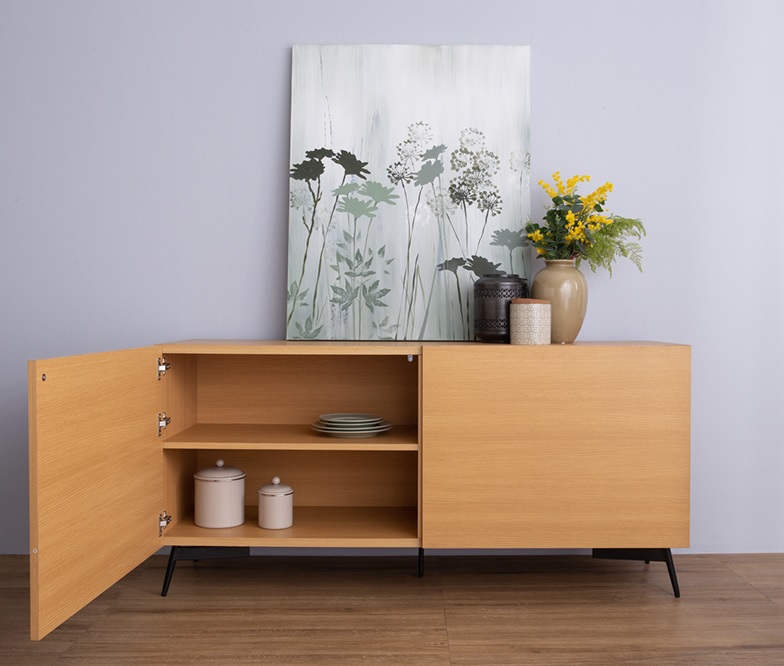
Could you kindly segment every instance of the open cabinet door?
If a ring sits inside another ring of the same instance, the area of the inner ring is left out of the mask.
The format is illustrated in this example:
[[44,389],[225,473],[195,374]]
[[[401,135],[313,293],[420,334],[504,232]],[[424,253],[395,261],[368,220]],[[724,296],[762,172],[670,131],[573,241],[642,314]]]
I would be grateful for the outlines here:
[[158,416],[162,403],[162,392],[157,369],[160,350],[152,347],[138,349],[29,362],[30,540],[31,639],[41,639],[159,549],[158,516],[164,509],[162,448],[158,435]]

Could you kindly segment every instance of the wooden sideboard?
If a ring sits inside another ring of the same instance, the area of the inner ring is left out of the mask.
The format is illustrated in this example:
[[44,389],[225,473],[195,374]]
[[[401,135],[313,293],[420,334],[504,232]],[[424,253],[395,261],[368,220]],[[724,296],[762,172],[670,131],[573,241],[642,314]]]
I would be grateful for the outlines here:
[[[129,350],[29,362],[31,566],[31,638],[40,639],[163,546],[323,547],[448,548],[668,548],[689,546],[690,347],[648,342],[523,346],[452,343],[384,342],[188,341]],[[193,473],[221,458],[246,472],[246,522],[229,529],[201,529],[193,523]],[[395,426],[382,436],[364,439],[324,438],[309,427],[322,413],[367,412],[382,415]],[[294,526],[285,530],[261,530],[256,523],[257,488],[276,475],[295,488]]]

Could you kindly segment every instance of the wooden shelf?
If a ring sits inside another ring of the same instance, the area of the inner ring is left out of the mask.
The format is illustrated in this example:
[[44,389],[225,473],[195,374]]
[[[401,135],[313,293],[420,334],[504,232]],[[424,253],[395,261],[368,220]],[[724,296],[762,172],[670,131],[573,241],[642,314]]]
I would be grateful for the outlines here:
[[331,450],[414,451],[418,451],[418,435],[416,426],[408,425],[396,425],[390,430],[374,437],[358,438],[339,438],[323,435],[313,431],[309,425],[269,424],[197,424],[163,441],[163,449],[195,449],[323,451]]
[[245,506],[245,524],[231,528],[215,529],[196,527],[191,516],[181,520],[165,532],[162,545],[191,546],[305,547],[420,547],[422,542],[417,533],[417,509],[413,507],[332,507],[294,506],[294,523],[291,528],[279,530],[266,530],[258,527],[257,506]]

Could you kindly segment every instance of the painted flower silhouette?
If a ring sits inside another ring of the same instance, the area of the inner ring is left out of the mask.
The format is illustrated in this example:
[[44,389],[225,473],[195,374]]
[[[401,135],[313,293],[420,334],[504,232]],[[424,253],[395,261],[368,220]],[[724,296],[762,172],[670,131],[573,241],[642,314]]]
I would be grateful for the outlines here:
[[369,162],[362,162],[353,154],[345,150],[341,150],[338,154],[331,157],[332,161],[341,166],[347,175],[355,175],[362,179],[366,179],[365,174],[370,174],[369,170],[365,169]]
[[403,162],[398,161],[387,167],[387,174],[390,181],[391,182],[396,185],[411,182],[414,178],[414,174],[408,166]]
[[[499,229],[493,232],[490,245],[503,247],[507,248],[509,255],[509,266],[511,271],[513,271],[513,252],[517,247],[522,248],[531,245],[524,230]],[[525,256],[523,256],[523,262],[525,268]]]
[[375,205],[381,203],[396,204],[395,200],[399,198],[397,194],[394,194],[394,187],[386,187],[375,181],[365,181],[359,190],[359,194],[372,199]]
[[318,159],[312,159],[312,158],[293,165],[290,171],[290,176],[292,179],[309,181],[316,180],[324,173],[325,168],[323,163]]
[[503,273],[503,271],[499,271],[500,263],[496,264],[483,257],[475,255],[472,255],[472,257],[466,261],[463,267],[467,270],[471,271],[478,277],[482,277],[487,274],[499,273]]
[[493,186],[493,189],[485,190],[479,192],[477,206],[481,212],[489,213],[493,216],[497,215],[501,212],[502,198],[497,188]]
[[426,195],[426,203],[436,217],[447,218],[455,213],[457,206],[445,191],[441,190],[437,192],[428,192]]
[[313,149],[306,152],[305,154],[307,158],[322,160],[327,157],[332,158],[335,154],[332,149],[324,148],[320,148],[318,149]]
[[493,233],[490,245],[507,247],[506,248],[511,251],[518,247],[523,247],[528,245],[529,243],[524,230],[519,230],[515,231],[508,229],[501,229],[494,232]]
[[338,208],[339,212],[347,213],[356,218],[365,217],[370,218],[374,218],[378,209],[372,202],[345,195],[340,201]]

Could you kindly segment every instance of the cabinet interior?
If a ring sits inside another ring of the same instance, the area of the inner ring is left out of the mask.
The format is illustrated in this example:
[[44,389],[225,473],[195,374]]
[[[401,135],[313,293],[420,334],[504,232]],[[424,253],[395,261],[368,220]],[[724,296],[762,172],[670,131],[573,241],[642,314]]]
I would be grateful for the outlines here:
[[[225,537],[228,530],[205,530],[193,526],[194,472],[213,465],[220,458],[245,472],[245,525],[234,529],[236,539],[291,542],[294,531],[307,538],[315,538],[325,524],[338,525],[329,536],[339,546],[341,541],[371,538],[406,539],[404,544],[390,542],[385,545],[417,545],[420,533],[419,506],[419,357],[403,355],[302,355],[166,354],[170,366],[164,379],[164,409],[171,420],[161,436],[164,453],[164,487],[168,512],[174,517],[166,538],[179,544],[191,538]],[[258,487],[270,481],[274,475],[294,488],[295,525],[289,530],[268,532],[257,527]],[[393,424],[392,430],[378,437],[347,439],[323,436],[309,427],[323,414],[340,412],[373,413]]]

